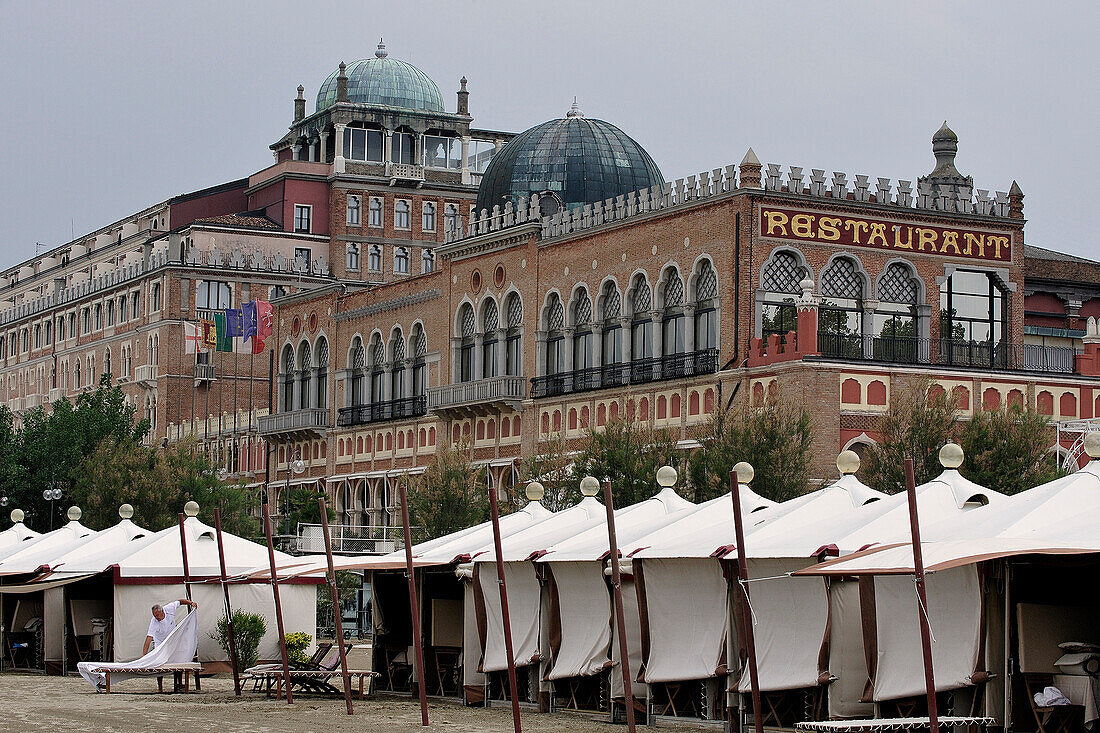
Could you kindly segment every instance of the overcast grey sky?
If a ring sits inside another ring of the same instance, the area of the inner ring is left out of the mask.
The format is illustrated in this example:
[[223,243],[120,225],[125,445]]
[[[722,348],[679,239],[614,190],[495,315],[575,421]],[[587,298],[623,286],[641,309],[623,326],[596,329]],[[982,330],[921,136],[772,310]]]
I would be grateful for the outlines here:
[[1006,191],[1014,178],[1026,193],[1027,242],[1087,256],[1100,256],[1093,223],[1096,195],[1100,8],[1097,3],[949,2],[606,2],[602,0],[538,2],[234,2],[0,2],[0,267],[34,256],[36,241],[52,247],[173,195],[245,176],[273,162],[267,146],[282,136],[291,120],[295,87],[304,84],[310,113],[318,86],[340,61],[369,57],[382,35],[393,57],[412,62],[437,82],[452,112],[460,76],[468,76],[475,126],[518,131],[565,113],[575,94],[586,114],[613,122],[645,146],[669,180],[738,161],[750,145],[764,161],[910,180],[932,169],[930,137],[945,118],[961,138],[957,166],[981,188]]

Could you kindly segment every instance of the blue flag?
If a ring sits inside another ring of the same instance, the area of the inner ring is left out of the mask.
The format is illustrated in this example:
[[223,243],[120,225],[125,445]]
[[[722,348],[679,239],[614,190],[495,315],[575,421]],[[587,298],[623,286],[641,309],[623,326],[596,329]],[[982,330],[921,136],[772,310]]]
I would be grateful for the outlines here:
[[257,306],[256,301],[250,301],[243,304],[241,312],[242,316],[242,321],[241,336],[246,339],[256,336],[257,330]]
[[224,309],[226,328],[226,338],[242,337],[244,334],[244,318],[242,309]]

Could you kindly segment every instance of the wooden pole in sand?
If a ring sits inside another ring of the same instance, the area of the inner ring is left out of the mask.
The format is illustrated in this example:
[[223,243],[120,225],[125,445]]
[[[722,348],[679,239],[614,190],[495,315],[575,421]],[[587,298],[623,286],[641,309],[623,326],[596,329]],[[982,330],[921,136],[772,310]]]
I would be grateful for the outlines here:
[[745,598],[742,614],[750,678],[751,696],[753,707],[754,728],[756,733],[763,733],[763,713],[759,683],[756,651],[752,617],[749,608],[749,597],[746,559],[744,545],[743,519],[741,509],[738,475],[736,467],[730,475],[738,569],[738,585]]
[[348,716],[354,714],[351,692],[350,677],[348,673],[347,661],[342,630],[342,617],[332,551],[331,538],[327,516],[327,506],[324,496],[318,498],[328,569],[328,581],[334,616],[334,635],[339,652],[347,712]]
[[620,566],[615,524],[613,499],[610,480],[604,479],[603,488],[607,518],[607,528],[609,543],[609,555],[612,573],[612,580],[618,632],[621,669],[623,679],[627,726],[629,733],[635,733],[635,713],[626,634],[627,634],[621,584]]
[[283,671],[283,683],[285,688],[287,704],[293,704],[290,680],[289,661],[286,643],[281,602],[277,574],[269,507],[266,503],[262,506],[262,515],[265,534],[268,548],[269,566],[274,603],[275,608]]
[[515,664],[503,557],[497,497],[495,488],[490,486],[489,493],[498,579],[506,654],[508,667],[508,677],[514,729],[515,733],[521,733],[521,726]]
[[223,592],[228,636],[231,666],[233,675],[235,695],[241,696],[240,672],[232,617],[232,610],[227,575],[223,537],[220,519],[220,510],[216,508],[214,512],[216,536],[218,548],[220,571],[220,579]]
[[924,570],[919,527],[913,459],[906,459],[905,464],[907,498],[910,518],[916,590],[920,607],[918,613],[925,678],[930,733],[939,733],[939,725],[934,676],[929,621],[927,615],[927,603]]
[[420,609],[417,595],[412,553],[411,527],[408,507],[407,480],[399,484],[399,486],[406,564],[406,571],[408,583],[413,641],[414,645],[419,697],[423,726],[429,726],[423,651],[420,623]]

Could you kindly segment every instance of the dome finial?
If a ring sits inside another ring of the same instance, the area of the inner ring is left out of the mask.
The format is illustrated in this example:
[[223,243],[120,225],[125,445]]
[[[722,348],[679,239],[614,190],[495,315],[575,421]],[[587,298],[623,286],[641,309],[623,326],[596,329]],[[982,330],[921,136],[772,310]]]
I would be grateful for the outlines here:
[[381,58],[385,58],[388,54],[387,50],[382,38],[380,37],[379,43],[375,53],[376,57]]
[[566,114],[566,118],[579,117],[584,117],[584,113],[580,109],[578,105],[578,101],[575,95],[570,110]]

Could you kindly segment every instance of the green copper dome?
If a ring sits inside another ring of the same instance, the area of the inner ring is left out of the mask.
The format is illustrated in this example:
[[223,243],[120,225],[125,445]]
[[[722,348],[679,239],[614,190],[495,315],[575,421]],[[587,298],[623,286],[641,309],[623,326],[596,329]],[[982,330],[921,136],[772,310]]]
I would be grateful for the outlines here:
[[[437,86],[423,71],[408,63],[388,57],[384,44],[380,43],[374,58],[358,60],[346,65],[346,73],[348,80],[348,102],[384,106],[430,112],[445,113],[442,94]],[[338,69],[324,81],[317,95],[316,112],[336,104]]]
[[[518,198],[551,192],[564,207],[582,206],[661,184],[664,179],[657,165],[641,146],[617,127],[603,120],[585,118],[575,105],[566,117],[540,124],[516,136],[494,156],[483,176],[476,204],[478,211],[511,201],[516,205]],[[552,202],[544,201],[543,213],[553,210]]]

